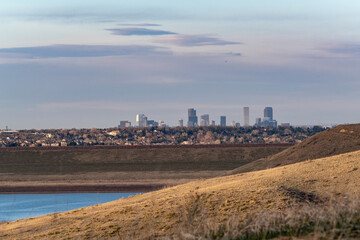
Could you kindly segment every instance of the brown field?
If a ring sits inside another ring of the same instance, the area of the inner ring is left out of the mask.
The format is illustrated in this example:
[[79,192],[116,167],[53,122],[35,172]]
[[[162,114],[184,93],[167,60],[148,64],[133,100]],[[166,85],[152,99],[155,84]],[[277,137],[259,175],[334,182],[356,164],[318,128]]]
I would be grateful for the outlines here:
[[49,150],[53,151],[74,150],[84,150],[105,149],[162,149],[166,148],[177,149],[185,149],[192,148],[190,149],[199,148],[230,148],[239,147],[243,148],[262,147],[288,147],[294,145],[290,143],[282,143],[260,144],[205,144],[183,145],[167,145],[169,144],[161,145],[101,145],[83,146],[47,147],[1,147],[0,152],[27,151],[49,151]]
[[360,150],[360,124],[353,124],[351,125],[340,125],[336,127],[317,134],[307,139],[301,143],[290,147],[287,149],[277,154],[248,163],[226,173],[226,175],[230,175],[234,174],[260,170],[291,164],[307,160],[316,159],[345,153]]
[[219,176],[227,171],[248,163],[257,159],[272,155],[286,149],[289,145],[278,145],[216,145],[194,146],[163,146],[151,147],[147,146],[133,147],[92,147],[80,148],[76,147],[41,149],[26,148],[18,149],[1,149],[0,154],[0,192],[117,192],[140,191],[149,191],[162,188],[166,186],[172,186],[195,180]]
[[[266,170],[197,181],[104,204],[62,213],[52,214],[45,216],[0,224],[0,239],[201,239],[228,239],[232,238],[245,239],[262,239],[267,236],[280,237],[284,235],[283,239],[291,239],[286,235],[295,236],[303,236],[299,239],[357,239],[360,235],[359,201],[350,201],[349,196],[355,196],[359,193],[360,171],[360,151],[298,163]],[[347,224],[345,231],[342,224]],[[314,225],[316,230],[310,227]]]

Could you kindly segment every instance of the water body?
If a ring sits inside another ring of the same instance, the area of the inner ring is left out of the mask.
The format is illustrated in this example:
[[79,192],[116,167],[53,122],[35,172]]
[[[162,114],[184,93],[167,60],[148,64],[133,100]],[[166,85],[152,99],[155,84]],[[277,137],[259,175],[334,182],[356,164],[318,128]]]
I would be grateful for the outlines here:
[[63,194],[0,194],[0,221],[12,221],[26,218],[39,216],[57,212],[61,212],[108,202],[138,194],[139,193],[65,193]]

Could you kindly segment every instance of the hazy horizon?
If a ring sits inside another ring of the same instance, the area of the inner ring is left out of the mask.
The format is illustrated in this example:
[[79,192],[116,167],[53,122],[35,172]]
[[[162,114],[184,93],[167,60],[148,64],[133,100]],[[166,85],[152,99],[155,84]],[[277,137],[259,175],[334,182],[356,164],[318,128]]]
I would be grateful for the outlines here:
[[250,124],[254,123],[256,117],[263,117],[263,107],[271,106],[274,110],[274,117],[279,123],[288,122],[294,125],[308,125],[358,122],[360,118],[358,103],[360,92],[360,39],[358,10],[360,2],[354,0],[343,2],[328,0],[291,2],[282,0],[228,1],[183,1],[179,4],[163,0],[155,1],[136,0],[132,2],[109,0],[50,1],[19,0],[2,4],[0,11],[0,27],[2,34],[0,45],[0,128],[28,129],[112,127],[117,126],[120,120],[128,120],[134,123],[136,114],[143,113],[153,120],[162,120],[174,127],[181,117],[186,125],[188,108],[196,108],[198,116],[206,113],[218,124],[220,115],[226,115],[228,124],[233,120],[243,125],[243,107],[250,106]]

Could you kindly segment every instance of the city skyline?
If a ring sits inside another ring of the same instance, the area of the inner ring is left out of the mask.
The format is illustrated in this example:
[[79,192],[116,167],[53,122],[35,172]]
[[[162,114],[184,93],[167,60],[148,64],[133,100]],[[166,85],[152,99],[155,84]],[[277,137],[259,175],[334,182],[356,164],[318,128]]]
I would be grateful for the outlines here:
[[[6,125],[5,127],[0,126],[0,129],[18,130],[41,129],[67,129],[76,128],[80,129],[93,128],[108,128],[117,127],[121,128],[136,127],[161,127],[159,126],[176,127],[180,126],[189,127],[189,114],[192,112],[194,118],[197,122],[196,127],[207,126],[235,126],[235,125],[243,127],[264,126],[258,123],[269,120],[272,121],[274,115],[272,107],[266,107],[262,106],[261,110],[254,113],[251,107],[244,107],[238,106],[237,112],[232,112],[228,114],[218,114],[220,113],[210,114],[203,109],[191,108],[187,108],[187,115],[185,118],[178,114],[177,119],[173,119],[169,121],[165,121],[148,111],[145,113],[139,113],[135,111],[135,115],[129,118],[122,118],[111,121],[115,124],[101,127],[92,126],[90,127],[76,127],[44,128],[46,127],[38,128],[14,128],[10,125]],[[339,125],[338,123],[331,123],[331,122],[315,124],[294,124],[284,119],[284,121],[275,121],[277,126],[283,125],[296,126],[322,126],[327,127]],[[201,123],[202,117],[206,117],[207,121],[205,125]],[[249,117],[249,125],[246,124],[247,116]],[[235,118],[231,118],[228,116],[235,116]],[[222,125],[222,119],[225,124],[226,125]],[[223,113],[226,111],[220,111]],[[194,125],[190,125],[191,128]]]
[[[218,123],[206,113],[205,114],[201,114],[199,119],[197,114],[197,110],[194,108],[187,108],[188,116],[187,127],[196,127],[219,126],[228,126],[237,127],[242,126],[246,127],[251,126],[256,126],[269,127],[267,126],[277,127],[278,125],[277,121],[273,117],[273,107],[265,107],[263,111],[263,118],[256,118],[253,125],[249,120],[250,112],[250,107],[243,107],[243,124],[239,121],[232,120],[230,124],[227,124],[227,119],[226,115],[221,115],[219,119]],[[142,113],[137,113],[134,127],[140,128],[145,127],[163,127],[167,126],[172,127],[184,127],[184,119],[180,118],[177,125],[170,125],[162,120],[157,121],[155,120],[149,120],[147,116]],[[120,120],[119,128],[131,127],[132,125],[130,120]],[[291,125],[287,122],[282,124]]]
[[[276,127],[281,125],[298,126],[320,126],[329,127],[339,125],[336,123],[302,124],[293,124],[285,119],[282,121],[276,121],[273,117],[274,115],[272,107],[265,107],[263,106],[261,110],[254,113],[251,107],[238,107],[238,112],[232,112],[228,115],[220,114],[210,114],[201,109],[191,108],[187,108],[187,116],[184,118],[181,116],[168,122],[157,117],[149,111],[145,113],[137,113],[133,116],[129,118],[121,118],[117,120],[113,120],[114,124],[112,125],[94,128],[111,128],[115,127],[124,128],[133,127],[137,128],[146,127],[177,127],[182,125],[184,127],[189,127],[189,114],[192,113],[194,118],[198,123],[194,125],[190,125],[190,127],[213,126],[239,126],[244,127],[251,126],[249,127],[258,126],[273,126],[271,125],[261,125],[262,121],[275,120],[276,124]],[[80,129],[93,128],[95,127],[85,127],[53,128],[14,128],[8,125],[4,127],[0,126],[0,130],[18,130],[41,129],[67,129],[76,128]],[[201,124],[201,121],[204,116],[207,120],[206,124]],[[246,115],[249,115],[249,125],[246,124],[247,119]],[[237,116],[234,118],[229,118],[229,116]],[[221,124],[225,122],[225,125]]]
[[243,122],[242,110],[238,106],[249,106],[254,114],[250,118],[251,123],[260,113],[265,105],[275,108],[278,122],[289,122],[295,125],[311,125],[337,123],[356,123],[360,120],[359,101],[360,84],[358,78],[360,74],[360,39],[358,10],[360,2],[353,0],[342,2],[328,0],[291,2],[282,0],[226,1],[185,0],[180,3],[162,0],[156,1],[136,0],[127,2],[93,0],[65,1],[52,1],[18,0],[3,2],[0,11],[0,27],[3,31],[0,46],[0,126],[18,129],[110,127],[118,124],[118,119],[132,119],[139,111],[150,117],[155,116],[173,126],[177,125],[178,119],[183,117],[185,126],[188,120],[182,110],[192,107],[200,110],[199,114],[210,114],[218,123],[220,115],[227,115],[228,125],[233,120]]

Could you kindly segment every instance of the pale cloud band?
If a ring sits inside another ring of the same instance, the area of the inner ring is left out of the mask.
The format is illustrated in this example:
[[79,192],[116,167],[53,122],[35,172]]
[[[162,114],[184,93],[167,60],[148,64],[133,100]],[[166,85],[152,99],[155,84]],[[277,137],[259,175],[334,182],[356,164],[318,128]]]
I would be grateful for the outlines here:
[[117,24],[120,26],[126,26],[141,27],[154,27],[161,26],[160,24],[144,23],[136,24],[132,24],[128,23],[126,24]]
[[145,28],[115,28],[111,29],[107,29],[105,30],[111,31],[113,35],[117,35],[130,36],[134,35],[143,36],[162,35],[169,35],[178,34],[173,32],[161,30],[157,30]]
[[157,55],[170,54],[170,52],[167,48],[145,45],[79,45],[50,45],[48,46],[27,47],[15,48],[4,48],[0,49],[0,56],[6,57],[33,58],[51,58],[68,57],[72,58],[87,57],[97,57],[112,56],[135,55],[145,55],[152,54]]
[[330,53],[343,56],[354,57],[359,57],[360,55],[360,44],[354,43],[342,43],[344,44],[340,44],[333,46],[325,48],[325,52],[326,51]]
[[174,45],[187,47],[198,46],[220,45],[232,45],[243,44],[240,42],[228,41],[209,35],[168,35],[170,36],[165,36],[158,40],[156,40],[156,42],[161,43]]
[[[154,41],[156,43],[167,44],[186,47],[204,46],[219,45],[233,45],[242,44],[242,42],[228,41],[219,38],[209,34],[201,34],[189,35],[181,34],[174,32],[162,30],[158,30],[146,28],[135,27],[133,28],[117,28],[105,29],[110,32],[114,35],[127,36],[158,36],[161,38]],[[132,26],[143,26],[141,25],[129,25]],[[148,24],[151,26],[153,24]]]

